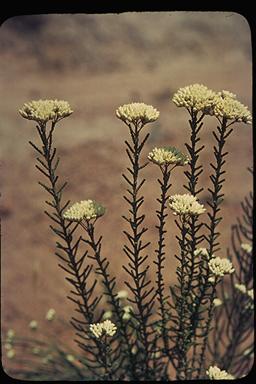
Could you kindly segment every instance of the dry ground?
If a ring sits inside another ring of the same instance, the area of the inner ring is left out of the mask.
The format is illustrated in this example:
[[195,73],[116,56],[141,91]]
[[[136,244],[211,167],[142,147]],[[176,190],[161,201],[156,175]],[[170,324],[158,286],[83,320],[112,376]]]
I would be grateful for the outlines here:
[[[128,134],[126,127],[115,116],[115,109],[121,104],[133,101],[142,101],[155,106],[160,112],[159,121],[146,127],[152,134],[143,156],[155,145],[173,145],[184,150],[184,142],[190,138],[186,111],[177,109],[170,100],[174,92],[180,87],[197,82],[202,83],[215,90],[227,89],[237,94],[241,101],[251,107],[251,51],[249,26],[241,15],[228,13],[200,13],[180,12],[159,14],[147,13],[141,14],[131,13],[119,15],[54,15],[18,17],[6,21],[0,30],[1,57],[0,61],[1,101],[1,169],[2,267],[2,331],[12,328],[19,334],[28,334],[28,322],[32,319],[38,319],[43,333],[47,326],[43,320],[46,310],[51,307],[55,308],[60,316],[69,321],[73,307],[65,298],[69,288],[64,279],[64,272],[58,268],[54,250],[55,238],[48,228],[48,218],[43,214],[45,194],[37,184],[38,174],[34,166],[34,154],[27,140],[37,141],[34,124],[21,118],[17,112],[23,103],[31,99],[46,98],[68,99],[75,113],[56,128],[56,142],[61,158],[60,174],[62,179],[70,182],[64,196],[73,201],[90,198],[100,201],[107,207],[107,213],[99,222],[97,227],[104,237],[104,253],[113,263],[112,271],[117,277],[120,287],[124,287],[125,275],[121,267],[125,258],[121,248],[124,238],[121,229],[126,226],[121,217],[126,208],[122,196],[125,186],[121,177],[127,163],[124,153],[124,141]],[[252,180],[246,168],[252,164],[252,128],[238,123],[226,147],[230,153],[226,167],[228,174],[225,189],[226,199],[223,205],[223,221],[220,226],[223,257],[229,244],[230,226],[240,211],[239,204],[252,185]],[[153,244],[149,250],[150,260],[154,257],[156,218],[154,214],[158,190],[156,179],[159,175],[158,168],[151,165],[145,169],[144,175],[148,181],[144,189],[146,201],[144,209],[147,213],[148,237]],[[205,189],[201,196],[202,201],[207,200],[208,173],[211,160],[213,119],[206,119],[202,132],[202,142],[206,147],[200,160],[206,169],[200,180]],[[170,213],[168,221],[169,231],[167,241],[168,259],[165,271],[167,281],[171,282],[174,278],[173,254],[177,248],[173,218]],[[183,169],[178,169],[174,171],[172,193],[185,193]],[[59,337],[72,343],[73,329],[59,328]]]

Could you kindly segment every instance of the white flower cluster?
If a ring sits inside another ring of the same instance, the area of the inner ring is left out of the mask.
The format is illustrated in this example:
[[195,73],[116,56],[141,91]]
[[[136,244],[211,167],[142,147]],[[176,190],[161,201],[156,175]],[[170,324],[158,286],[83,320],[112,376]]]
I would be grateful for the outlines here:
[[122,319],[125,320],[129,320],[131,317],[133,311],[133,307],[129,305],[125,306],[122,309],[124,313],[123,314]]
[[252,122],[252,117],[248,107],[244,105],[236,99],[236,95],[230,92],[224,90],[217,93],[214,101],[212,114],[218,117],[223,117],[229,120],[251,124]]
[[179,89],[173,96],[172,100],[177,107],[184,107],[190,110],[191,108],[195,113],[200,111],[206,114],[210,113],[212,110],[213,103],[216,97],[216,93],[205,86],[201,84],[196,83]]
[[149,153],[148,158],[150,161],[158,165],[177,165],[182,166],[188,164],[189,160],[188,156],[184,155],[183,153],[174,147],[165,147],[161,148],[155,148]]
[[37,121],[39,124],[42,123],[44,124],[50,120],[56,122],[61,119],[67,117],[73,113],[68,102],[62,100],[58,100],[42,100],[32,101],[24,104],[23,106],[19,111],[22,117],[31,120]]
[[217,307],[223,304],[222,300],[218,298],[216,298],[213,300],[213,304],[216,308]]
[[247,295],[251,300],[254,300],[254,293],[253,289],[247,290],[246,286],[243,284],[237,284],[239,283],[235,284],[235,288],[243,294]]
[[56,311],[52,308],[51,308],[47,311],[46,316],[46,320],[50,321],[54,320],[54,319],[56,315]]
[[85,201],[81,201],[74,204],[64,212],[63,217],[71,221],[75,221],[79,222],[83,220],[83,219],[87,220],[87,221],[101,216],[105,214],[105,209],[102,205],[98,203],[93,200],[83,200]]
[[108,336],[114,336],[115,332],[116,334],[117,329],[116,325],[113,323],[108,319],[101,323],[98,323],[90,324],[90,330],[96,338],[100,338],[103,334],[106,334]]
[[247,254],[250,254],[252,251],[252,245],[247,243],[243,243],[242,242],[241,247]]
[[223,276],[226,274],[230,274],[234,272],[235,270],[231,262],[227,258],[213,257],[208,263],[209,268],[212,273],[216,276]]
[[231,380],[235,379],[233,375],[230,374],[224,370],[222,370],[216,366],[210,366],[206,372],[206,373],[209,377],[209,379],[214,380]]
[[118,291],[116,298],[121,299],[127,299],[128,296],[128,292],[125,290],[122,290]]
[[169,200],[169,207],[173,210],[173,214],[176,215],[183,216],[187,215],[192,216],[197,216],[205,212],[206,209],[205,209],[203,205],[198,202],[195,196],[189,194],[185,194],[181,195],[178,194],[171,196]]
[[126,104],[122,106],[119,107],[116,111],[116,116],[120,119],[126,123],[137,123],[142,122],[140,123],[144,124],[151,122],[154,122],[159,116],[159,111],[153,107],[153,106],[142,103],[135,102],[135,103]]

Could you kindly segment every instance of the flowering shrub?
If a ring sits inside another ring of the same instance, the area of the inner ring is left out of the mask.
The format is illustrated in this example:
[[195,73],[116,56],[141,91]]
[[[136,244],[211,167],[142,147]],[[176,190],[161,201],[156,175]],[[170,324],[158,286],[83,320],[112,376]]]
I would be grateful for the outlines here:
[[[185,144],[188,154],[183,153],[174,146],[154,147],[147,156],[148,162],[158,166],[160,173],[156,231],[158,238],[155,254],[150,257],[156,267],[155,285],[150,279],[149,256],[145,253],[149,244],[143,237],[147,229],[144,225],[145,214],[141,212],[144,201],[142,190],[144,183],[143,168],[149,164],[142,161],[142,152],[151,133],[144,134],[144,126],[158,119],[159,113],[153,106],[142,103],[126,104],[117,108],[116,115],[128,128],[129,139],[125,141],[127,154],[130,164],[123,176],[127,186],[125,197],[129,212],[123,217],[129,228],[124,231],[126,239],[123,249],[128,261],[122,266],[127,274],[126,289],[117,290],[115,277],[110,273],[108,260],[102,253],[102,237],[97,234],[97,221],[108,212],[100,203],[89,199],[73,203],[62,200],[66,183],[59,180],[57,151],[53,143],[55,127],[61,119],[69,116],[73,112],[67,102],[55,100],[42,100],[26,103],[19,112],[23,117],[36,122],[40,145],[30,142],[37,155],[37,168],[48,181],[40,184],[51,198],[45,202],[50,208],[46,213],[52,222],[51,228],[58,237],[56,254],[72,288],[69,298],[75,305],[80,318],[73,317],[71,322],[77,334],[76,341],[85,355],[79,361],[95,380],[142,380],[233,379],[245,375],[250,368],[253,348],[250,343],[253,326],[253,300],[251,255],[252,229],[251,203],[246,199],[246,230],[241,221],[239,228],[245,239],[237,253],[232,236],[236,260],[229,251],[227,257],[217,256],[219,241],[218,226],[222,219],[221,213],[226,157],[225,142],[233,130],[231,126],[238,122],[251,124],[251,115],[247,107],[238,101],[235,95],[227,91],[215,92],[200,84],[193,84],[178,90],[171,99],[176,106],[185,108],[189,115],[190,141]],[[210,178],[211,186],[208,190],[208,198],[205,204],[200,203],[200,176],[203,170],[199,157],[205,146],[199,146],[200,134],[206,114],[218,124],[213,133],[215,141]],[[178,230],[179,254],[167,256],[177,260],[176,283],[169,287],[163,276],[168,212],[173,213],[168,220],[174,220]],[[171,181],[176,167],[184,167],[187,182],[184,186],[188,193],[170,195]],[[231,322],[240,295],[238,318],[243,313],[245,325],[238,331],[238,322]],[[109,304],[109,311],[100,310],[103,295]],[[228,280],[232,296],[224,295]],[[219,351],[218,338],[225,340],[223,349]],[[56,313],[48,311],[47,319],[52,320]],[[235,343],[229,336],[236,332],[238,336]],[[37,329],[37,322],[30,322],[31,329]],[[98,281],[102,288],[101,294],[97,296]],[[14,349],[9,349],[9,358],[14,357]],[[83,232],[81,236],[76,233],[79,226]],[[73,363],[70,356],[68,362]]]

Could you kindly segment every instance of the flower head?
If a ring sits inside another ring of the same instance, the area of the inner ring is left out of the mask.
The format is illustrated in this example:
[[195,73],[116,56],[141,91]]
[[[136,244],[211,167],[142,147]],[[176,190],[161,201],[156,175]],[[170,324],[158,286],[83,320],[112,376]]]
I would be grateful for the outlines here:
[[32,320],[29,324],[30,329],[32,330],[36,330],[38,327],[38,322],[36,320]]
[[125,306],[122,308],[123,312],[124,312],[122,317],[124,321],[125,320],[129,320],[131,318],[132,314],[133,310],[134,311],[132,306],[128,305],[126,306]]
[[250,254],[252,251],[252,245],[247,243],[243,243],[242,242],[241,247],[246,253]]
[[183,216],[187,215],[192,216],[197,216],[205,212],[206,209],[205,209],[203,205],[198,202],[195,196],[189,194],[185,194],[181,195],[177,194],[172,196],[171,196],[169,200],[169,206],[173,211],[173,215]]
[[214,306],[217,307],[223,304],[222,300],[218,298],[215,298],[213,301]]
[[113,323],[108,319],[101,323],[90,324],[90,330],[96,338],[101,338],[101,337],[104,333],[108,336],[113,336],[116,332],[117,328],[115,324]]
[[179,89],[173,96],[172,100],[176,106],[180,107],[184,107],[190,110],[191,108],[195,113],[200,111],[206,114],[210,113],[213,107],[213,103],[215,99],[216,93],[205,86],[201,84],[193,84]]
[[222,117],[228,119],[226,120],[231,120],[239,122],[243,122],[248,124],[252,124],[252,117],[248,107],[244,105],[236,99],[236,95],[230,92],[224,90],[217,93],[215,97],[214,105],[212,113],[214,115],[217,117]]
[[135,102],[135,103],[126,104],[122,106],[119,107],[116,111],[116,116],[120,119],[126,123],[137,123],[141,122],[143,125],[150,122],[154,122],[159,117],[159,113],[153,106],[142,103]]
[[8,340],[12,340],[13,339],[15,335],[15,331],[13,329],[9,329],[7,332],[7,338]]
[[230,380],[234,379],[234,376],[230,374],[224,370],[222,370],[216,366],[210,366],[206,372],[206,373],[212,381],[213,380]]
[[109,311],[104,312],[103,317],[104,320],[109,319],[111,318],[113,314],[112,311],[108,310]]
[[117,294],[116,298],[121,299],[126,299],[128,296],[128,292],[125,290],[120,290]]
[[254,299],[254,290],[252,289],[247,290],[246,286],[244,284],[240,284],[236,283],[235,286],[236,289],[243,294],[248,296],[253,302]]
[[54,320],[54,319],[56,315],[56,311],[52,308],[50,308],[46,314],[46,320],[50,321]]
[[75,361],[75,357],[71,354],[66,354],[65,358],[66,358],[67,361],[73,363]]
[[217,276],[224,276],[224,274],[230,274],[234,272],[235,270],[231,262],[226,258],[215,257],[211,259],[208,264],[209,268],[214,275]]
[[6,355],[8,359],[10,359],[14,358],[15,354],[16,354],[14,349],[11,349],[7,350],[7,351]]
[[73,113],[68,102],[62,100],[58,100],[42,100],[32,101],[24,104],[23,106],[19,111],[21,116],[29,120],[34,120],[40,124],[44,124],[51,120],[54,122],[56,122],[66,117],[67,117]]
[[183,154],[183,153],[174,147],[165,147],[161,148],[155,148],[149,153],[148,158],[150,161],[158,165],[175,165],[182,166],[188,164],[189,160],[188,156]]
[[71,221],[75,221],[79,222],[83,220],[84,219],[88,221],[92,219],[95,219],[105,214],[105,208],[100,204],[93,200],[83,200],[85,201],[81,201],[74,204],[64,212],[63,217]]

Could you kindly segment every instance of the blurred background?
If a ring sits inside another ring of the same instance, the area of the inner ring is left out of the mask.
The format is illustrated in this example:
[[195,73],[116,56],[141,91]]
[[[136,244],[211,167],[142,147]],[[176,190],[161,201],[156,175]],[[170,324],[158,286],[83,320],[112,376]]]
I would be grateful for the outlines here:
[[[33,319],[38,319],[42,332],[49,326],[44,321],[45,312],[52,307],[68,322],[72,314],[73,306],[65,297],[69,289],[54,253],[55,238],[48,227],[49,222],[44,213],[46,196],[37,183],[39,176],[34,166],[35,156],[27,141],[38,142],[34,123],[19,117],[18,109],[26,102],[32,99],[56,98],[69,101],[74,113],[58,125],[55,133],[58,150],[61,157],[60,176],[69,183],[64,196],[73,202],[91,198],[99,201],[107,207],[107,213],[97,224],[98,231],[104,235],[103,253],[113,262],[112,272],[117,276],[120,289],[124,287],[125,275],[120,265],[126,261],[122,248],[124,237],[120,229],[125,227],[125,223],[121,217],[127,210],[122,196],[125,188],[121,175],[127,165],[123,142],[128,136],[127,127],[115,117],[115,110],[119,105],[135,101],[141,101],[154,106],[160,111],[160,118],[156,123],[148,125],[144,130],[152,133],[143,155],[145,159],[152,147],[159,145],[172,145],[185,151],[184,142],[189,140],[188,114],[185,110],[177,108],[170,100],[177,88],[197,82],[204,84],[215,91],[225,89],[237,94],[239,100],[251,109],[252,91],[252,66],[250,29],[246,20],[240,14],[223,12],[185,12],[134,13],[90,15],[41,15],[12,17],[0,27],[1,137],[1,166],[2,270],[2,331],[12,328],[19,334],[29,334],[28,323]],[[230,237],[230,227],[240,212],[240,202],[252,187],[252,180],[247,167],[252,165],[252,129],[250,125],[237,124],[227,144],[227,149],[230,153],[226,164],[227,182],[224,188],[226,199],[223,204],[223,221],[220,225],[222,251],[218,256],[225,256]],[[153,243],[149,249],[150,261],[154,258],[156,236],[154,226],[157,222],[154,212],[157,207],[156,199],[158,192],[157,178],[160,172],[156,166],[150,165],[143,171],[148,183],[144,189],[146,201],[144,209],[148,213],[146,223],[150,227],[146,237]],[[209,183],[209,164],[212,160],[212,131],[216,126],[214,118],[205,118],[201,138],[205,148],[200,161],[206,168],[200,180],[205,190],[201,194],[201,201],[206,202]],[[172,283],[174,276],[174,253],[177,249],[173,216],[169,214],[168,223],[166,281]],[[183,169],[179,168],[173,173],[171,193],[185,193]],[[58,329],[58,337],[68,341],[74,347],[72,326]]]

